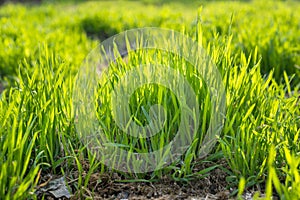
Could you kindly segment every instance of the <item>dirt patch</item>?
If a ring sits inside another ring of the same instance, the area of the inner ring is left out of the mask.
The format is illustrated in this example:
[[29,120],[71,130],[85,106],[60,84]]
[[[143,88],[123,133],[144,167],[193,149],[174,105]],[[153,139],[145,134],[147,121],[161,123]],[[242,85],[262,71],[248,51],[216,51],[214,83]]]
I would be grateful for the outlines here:
[[[171,177],[165,176],[156,181],[150,182],[148,180],[137,182],[132,182],[135,180],[126,183],[123,176],[117,173],[95,173],[91,174],[87,187],[82,187],[81,190],[77,187],[78,179],[78,170],[75,170],[64,177],[72,194],[71,200],[84,199],[88,199],[111,200],[115,199],[120,200],[134,200],[138,199],[142,200],[146,199],[165,200],[179,200],[183,199],[194,200],[217,200],[234,199],[237,197],[231,196],[232,192],[237,188],[230,188],[225,178],[229,175],[223,170],[229,168],[225,160],[220,160],[215,163],[209,162],[200,162],[195,165],[193,172],[200,171],[215,166],[217,167],[203,175],[188,181],[175,181]],[[248,188],[243,195],[243,199],[249,200],[252,199],[256,192],[262,193],[261,189]],[[40,184],[44,187],[48,181],[59,178],[58,176],[54,176],[49,179],[49,174],[41,177]],[[89,168],[89,164],[82,161],[83,173],[82,182],[84,182]],[[44,195],[49,200],[56,199],[49,193],[45,193],[37,197],[40,199]],[[275,195],[274,199],[278,199]],[[263,197],[263,194],[258,196]]]
[[[202,199],[230,199],[230,193],[226,186],[228,185],[226,181],[226,173],[218,167],[203,176],[186,182],[181,181],[177,182],[169,177],[162,177],[159,181],[149,182],[119,182],[123,180],[116,172],[112,175],[95,173],[91,175],[88,186],[81,195],[77,192],[72,193],[75,195],[70,199],[88,198],[97,199],[163,199]],[[203,163],[200,165],[195,167],[195,170],[201,170],[217,164],[213,163]],[[71,178],[66,178],[71,181]],[[225,162],[221,163],[225,165]]]
[[[227,188],[226,176],[228,175],[219,167],[226,167],[226,161],[220,161],[217,163],[198,163],[194,168],[194,172],[209,168],[209,167],[219,165],[208,173],[188,181],[175,181],[170,177],[165,176],[156,181],[151,182],[147,181],[137,182],[125,182],[124,177],[123,177],[117,173],[101,173],[93,173],[90,177],[87,187],[82,188],[81,193],[76,185],[78,181],[78,170],[75,170],[67,176],[65,176],[65,179],[72,191],[73,195],[71,198],[72,200],[79,199],[132,199],[149,199],[166,200],[170,199],[174,200],[187,199],[230,199],[230,192]],[[40,186],[45,187],[50,180],[58,177],[47,174],[40,179]],[[81,162],[83,163],[83,174],[85,177],[89,168],[88,163]],[[39,194],[38,198],[42,198],[43,194],[47,199],[56,199],[49,193]],[[85,178],[83,177],[83,183]]]
[[[172,180],[167,178],[163,179],[158,182],[147,183],[143,182],[129,183],[119,183],[115,181],[109,181],[103,184],[95,184],[96,180],[88,186],[90,187],[86,189],[85,197],[91,197],[95,199],[193,199],[191,198],[198,199],[205,198],[209,197],[209,199],[228,199],[230,192],[223,187],[227,184],[224,184],[225,179],[220,171],[217,170],[210,175],[202,179],[194,180],[186,183],[180,182],[176,182]],[[73,199],[77,199],[79,197],[75,195]]]

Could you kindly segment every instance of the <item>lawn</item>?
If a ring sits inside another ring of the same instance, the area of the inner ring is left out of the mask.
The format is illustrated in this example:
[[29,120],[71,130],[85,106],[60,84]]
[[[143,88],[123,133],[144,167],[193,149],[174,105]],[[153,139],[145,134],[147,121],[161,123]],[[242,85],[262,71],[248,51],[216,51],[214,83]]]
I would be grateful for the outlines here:
[[[57,197],[76,199],[227,199],[231,198],[244,199],[248,198],[259,199],[300,199],[300,12],[300,1],[167,1],[153,0],[121,1],[49,1],[20,3],[5,2],[0,8],[0,199],[47,199]],[[137,28],[146,32],[143,38],[124,31]],[[104,49],[109,46],[113,48],[119,44],[119,49],[109,52]],[[179,148],[173,148],[174,141],[179,141]],[[156,48],[143,49],[146,44]],[[158,36],[153,40],[144,38]],[[198,66],[208,66],[204,70]],[[121,40],[112,40],[112,36]]]

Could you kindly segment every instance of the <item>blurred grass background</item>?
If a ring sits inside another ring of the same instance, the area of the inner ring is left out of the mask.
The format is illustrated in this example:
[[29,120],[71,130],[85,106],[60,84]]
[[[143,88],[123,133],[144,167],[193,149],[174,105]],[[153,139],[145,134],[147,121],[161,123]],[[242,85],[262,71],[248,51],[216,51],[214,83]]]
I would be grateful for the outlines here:
[[289,76],[296,74],[292,85],[299,83],[300,46],[299,48],[300,35],[299,12],[295,12],[299,9],[299,5],[296,1],[280,2],[240,1],[242,2],[220,1],[209,2],[205,1],[153,1],[143,0],[141,1],[99,1],[95,2],[77,1],[43,1],[39,3],[28,3],[14,5],[8,2],[1,6],[0,15],[1,38],[0,43],[1,48],[0,55],[0,77],[5,77],[16,74],[20,61],[25,58],[35,57],[40,45],[44,43],[49,46],[62,58],[72,63],[72,67],[78,67],[90,47],[97,44],[97,38],[101,41],[117,33],[128,29],[140,27],[161,27],[173,29],[180,31],[184,30],[195,39],[197,7],[203,6],[201,21],[203,28],[203,46],[206,47],[209,42],[215,42],[215,35],[224,36],[232,33],[233,54],[242,50],[248,57],[257,46],[258,55],[262,60],[261,70],[263,75],[274,69],[275,80],[282,81],[282,75],[285,70]]

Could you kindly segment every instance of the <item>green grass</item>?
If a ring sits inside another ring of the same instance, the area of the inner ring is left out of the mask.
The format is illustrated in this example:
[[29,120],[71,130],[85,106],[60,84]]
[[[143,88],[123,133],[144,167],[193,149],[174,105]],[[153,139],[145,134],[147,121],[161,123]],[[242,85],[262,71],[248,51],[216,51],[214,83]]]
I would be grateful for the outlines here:
[[[0,7],[0,84],[7,88],[1,93],[0,110],[0,199],[21,199],[32,197],[41,174],[71,174],[74,167],[78,169],[80,179],[72,185],[82,195],[92,173],[96,171],[102,173],[109,171],[81,142],[75,130],[75,117],[72,99],[75,77],[84,58],[100,41],[126,29],[149,26],[169,28],[182,32],[197,41],[209,54],[221,73],[226,90],[226,117],[225,124],[217,144],[208,157],[201,161],[196,159],[204,133],[207,128],[210,113],[209,94],[206,86],[188,64],[172,54],[162,55],[158,52],[151,52],[161,63],[170,64],[185,76],[194,89],[199,101],[200,116],[204,119],[200,124],[192,144],[179,160],[160,170],[144,174],[125,173],[119,172],[126,181],[148,180],[153,181],[167,175],[177,181],[187,181],[201,177],[217,166],[201,171],[195,171],[194,166],[205,161],[214,163],[217,159],[225,158],[228,164],[228,187],[240,189],[234,193],[240,197],[244,189],[264,187],[267,198],[276,194],[284,199],[299,199],[299,157],[300,111],[299,107],[300,67],[300,14],[295,11],[300,9],[300,4],[296,2],[270,2],[265,5],[259,2],[205,2],[201,11],[199,3],[183,4],[181,2],[160,4],[145,2],[118,2],[118,8],[114,2],[101,2],[60,3],[56,4],[47,3],[33,6],[10,4]],[[110,104],[112,89],[122,75],[137,63],[151,63],[151,56],[141,51],[129,56],[129,65],[120,60],[110,66],[107,77],[103,79],[97,91],[97,98],[104,106],[97,105],[97,116],[108,138],[117,146],[137,152],[146,152],[157,149],[172,140],[180,122],[180,112],[177,98],[167,88],[151,84],[140,88],[131,96],[129,105],[136,122],[144,125],[149,123],[149,109],[154,104],[160,104],[166,109],[168,118],[163,130],[149,141],[145,139],[137,139],[124,134],[113,120]],[[88,172],[84,171],[83,160],[91,165]]]

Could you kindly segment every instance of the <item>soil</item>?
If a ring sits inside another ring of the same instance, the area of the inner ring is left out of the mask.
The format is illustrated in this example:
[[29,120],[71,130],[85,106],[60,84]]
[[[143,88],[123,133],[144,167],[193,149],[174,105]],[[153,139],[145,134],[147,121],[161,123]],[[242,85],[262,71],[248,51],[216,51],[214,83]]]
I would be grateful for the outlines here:
[[[204,176],[188,181],[181,181],[177,182],[169,177],[163,177],[158,180],[160,181],[152,182],[121,182],[125,179],[117,173],[104,174],[96,173],[92,174],[87,187],[82,189],[80,194],[74,184],[78,182],[78,171],[76,170],[70,175],[65,177],[68,184],[71,188],[73,193],[71,200],[82,199],[100,199],[98,200],[107,199],[133,199],[131,200],[140,199],[175,200],[187,199],[191,200],[210,199],[220,200],[225,199],[230,199],[230,190],[227,188],[228,184],[226,181],[227,174],[221,169],[217,167]],[[196,172],[214,165],[217,163],[202,163],[195,167],[194,168]],[[223,167],[226,167],[226,161],[219,161],[217,164]],[[86,163],[83,170],[87,172],[89,167]],[[49,195],[45,199],[56,199]],[[46,178],[42,178],[41,183],[46,182]]]
[[[86,197],[91,197],[94,199],[160,199],[158,200],[167,199],[173,200],[180,199],[229,199],[230,192],[223,187],[228,184],[225,183],[225,177],[226,177],[222,171],[217,169],[208,176],[204,178],[183,183],[184,182],[176,182],[168,178],[164,178],[158,182],[146,183],[147,182],[124,183],[120,183],[106,179],[109,181],[97,185],[98,178],[91,179],[91,183],[89,186],[89,191],[86,190]],[[78,199],[78,196],[75,195],[73,199]],[[93,197],[91,191],[94,190]]]

